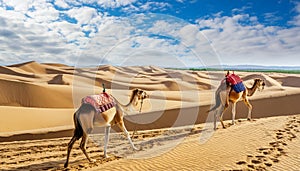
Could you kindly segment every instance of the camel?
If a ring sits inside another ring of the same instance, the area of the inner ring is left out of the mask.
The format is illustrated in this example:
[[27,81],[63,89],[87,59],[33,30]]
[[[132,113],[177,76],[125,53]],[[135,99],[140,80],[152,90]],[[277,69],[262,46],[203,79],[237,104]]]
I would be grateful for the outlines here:
[[[225,126],[223,122],[223,118],[222,118],[224,113],[229,106],[230,101],[232,104],[232,125],[236,124],[235,123],[236,107],[236,103],[239,101],[243,100],[243,101],[248,108],[248,114],[247,119],[251,121],[252,106],[247,98],[253,96],[254,93],[258,90],[263,90],[263,89],[265,85],[264,81],[262,79],[256,78],[252,87],[250,88],[249,88],[245,86],[245,90],[238,93],[230,86],[225,83],[227,82],[222,82],[215,93],[215,98],[216,102],[215,106],[208,110],[208,112],[212,111],[222,106],[221,109],[222,111],[219,117],[219,119],[224,129],[226,127]],[[218,113],[219,112],[215,112],[214,117],[214,128],[216,131],[216,120]]]
[[82,103],[78,110],[74,113],[73,117],[75,128],[73,136],[68,144],[67,155],[67,159],[63,167],[68,168],[69,158],[74,142],[82,138],[80,145],[82,151],[90,163],[91,162],[95,162],[95,160],[92,160],[88,155],[86,151],[86,145],[88,138],[88,134],[92,132],[94,126],[105,127],[104,150],[104,158],[108,158],[107,151],[107,147],[109,139],[109,134],[111,126],[116,124],[126,135],[129,142],[131,146],[134,150],[137,150],[133,143],[127,130],[124,124],[123,117],[124,109],[128,109],[128,107],[134,107],[131,105],[137,106],[139,101],[142,103],[140,109],[141,111],[143,100],[149,97],[146,92],[140,89],[134,89],[131,94],[129,103],[125,105],[120,104],[113,96],[113,98],[116,103],[113,107],[101,113],[97,112],[96,108],[92,105],[88,103]]

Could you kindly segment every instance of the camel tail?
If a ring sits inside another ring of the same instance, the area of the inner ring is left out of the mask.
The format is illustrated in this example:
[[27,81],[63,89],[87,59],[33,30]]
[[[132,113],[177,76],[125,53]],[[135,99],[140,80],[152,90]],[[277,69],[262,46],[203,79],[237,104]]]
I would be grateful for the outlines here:
[[221,102],[220,91],[217,91],[215,95],[215,102],[216,100],[215,106],[214,106],[210,109],[207,111],[207,113],[212,111],[218,108],[221,104]]
[[75,128],[73,137],[76,137],[76,140],[79,140],[83,135],[83,129],[80,123],[79,117],[80,111],[80,109],[79,109],[74,113],[73,117]]

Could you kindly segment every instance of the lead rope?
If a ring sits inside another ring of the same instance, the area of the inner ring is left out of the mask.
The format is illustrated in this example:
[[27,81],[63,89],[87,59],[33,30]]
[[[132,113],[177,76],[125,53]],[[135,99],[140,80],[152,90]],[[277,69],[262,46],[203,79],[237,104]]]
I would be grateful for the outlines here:
[[141,111],[143,103],[143,97],[141,101],[141,106],[139,111],[141,114]]
[[135,134],[137,134],[138,133],[136,127],[136,125],[133,130],[133,132],[131,138],[132,139],[134,139]]
[[104,93],[106,91],[104,83],[102,83],[103,91],[102,92]]
[[[132,136],[131,135],[131,139],[134,139],[135,134],[137,134],[138,133],[136,127],[135,125]],[[139,112],[141,113],[142,106],[143,104],[143,99],[145,98],[142,98],[141,102],[141,106]]]

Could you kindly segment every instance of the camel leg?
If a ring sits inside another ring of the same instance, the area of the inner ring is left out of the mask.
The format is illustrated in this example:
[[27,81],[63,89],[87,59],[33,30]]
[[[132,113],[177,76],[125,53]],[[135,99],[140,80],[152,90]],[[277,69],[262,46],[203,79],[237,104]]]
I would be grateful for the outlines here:
[[222,106],[221,109],[223,109],[221,114],[219,116],[218,113],[220,112],[216,112],[215,114],[214,121],[214,128],[216,131],[217,127],[217,116],[218,118],[219,119],[221,123],[223,128],[225,128],[225,125],[223,121],[223,115],[226,110],[228,107],[228,105],[224,105],[226,106]]
[[226,128],[224,123],[223,120],[223,112],[220,117],[219,118],[219,119],[221,123],[223,128]]
[[123,121],[122,121],[117,124],[121,130],[125,133],[128,140],[130,144],[134,150],[138,150],[134,145],[126,128]]
[[218,129],[217,128],[217,124],[216,126],[218,112],[216,111],[215,110],[214,117],[214,130]]
[[232,125],[236,124],[235,123],[236,107],[236,103],[233,103],[232,106]]
[[74,135],[68,144],[67,157],[65,164],[64,165],[65,169],[66,168],[68,167],[69,159],[70,154],[73,146],[76,141],[76,137]]
[[[216,117],[217,119],[217,114],[215,114],[214,119],[214,130],[218,129],[217,128],[216,121],[217,120]],[[220,116],[218,117],[221,123],[223,128],[225,128],[225,126],[221,117]]]
[[252,115],[251,117],[252,113],[252,106],[247,98],[244,98],[244,102],[248,108],[248,114],[247,119],[250,120],[251,120]]
[[88,155],[86,151],[86,146],[88,139],[88,134],[86,134],[84,133],[82,137],[81,144],[80,142],[80,147],[86,157],[89,161],[90,162],[95,162],[95,160],[91,159]]
[[228,104],[227,101],[222,112],[220,116],[220,118],[219,118],[223,128],[226,128],[224,123],[223,120],[223,115],[229,106],[229,102]]
[[107,147],[109,140],[109,135],[111,126],[109,125],[110,126],[106,126],[105,131],[104,147],[104,158],[108,158],[109,156],[107,154]]

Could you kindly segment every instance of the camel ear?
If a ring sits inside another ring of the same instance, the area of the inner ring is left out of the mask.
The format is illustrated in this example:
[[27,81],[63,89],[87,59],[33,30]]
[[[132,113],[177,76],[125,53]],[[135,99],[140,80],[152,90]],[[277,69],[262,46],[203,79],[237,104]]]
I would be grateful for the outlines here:
[[136,88],[131,90],[131,95],[128,96],[133,96],[136,92]]
[[134,88],[136,89],[133,89],[132,93],[133,91],[133,94],[136,94],[138,92],[138,88]]

